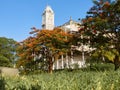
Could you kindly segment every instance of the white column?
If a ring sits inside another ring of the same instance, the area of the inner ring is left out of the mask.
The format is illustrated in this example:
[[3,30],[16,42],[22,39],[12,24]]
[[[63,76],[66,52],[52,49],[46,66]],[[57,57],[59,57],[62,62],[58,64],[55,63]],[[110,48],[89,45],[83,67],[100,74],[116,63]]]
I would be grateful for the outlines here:
[[82,44],[82,59],[84,62],[85,57],[84,59],[84,46]]
[[67,53],[66,52],[66,68],[69,68],[68,64],[69,66],[68,57]]
[[[53,71],[55,68],[55,63],[53,63]],[[54,62],[54,57],[52,57],[52,61]]]
[[85,62],[84,50],[84,45],[82,43],[82,66],[84,66]]
[[56,69],[59,69],[59,61],[57,59],[56,64]]
[[73,51],[71,49],[71,64],[70,64],[72,68],[73,68],[72,64],[73,66]]
[[[84,46],[82,41],[82,44],[82,66],[83,66],[85,61],[84,52]],[[83,40],[84,39],[83,35],[81,35],[81,39]]]
[[61,56],[61,69],[65,68],[64,67],[63,56],[62,54]]

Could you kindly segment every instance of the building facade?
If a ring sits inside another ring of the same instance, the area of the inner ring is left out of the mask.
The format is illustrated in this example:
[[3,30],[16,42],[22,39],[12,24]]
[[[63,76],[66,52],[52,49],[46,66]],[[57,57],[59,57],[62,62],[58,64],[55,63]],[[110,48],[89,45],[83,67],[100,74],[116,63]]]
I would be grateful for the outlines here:
[[62,25],[60,26],[59,27],[63,29],[64,31],[65,29],[65,32],[73,33],[78,32],[78,31],[81,26],[81,24],[80,23],[73,20],[72,19],[70,16],[70,20]]

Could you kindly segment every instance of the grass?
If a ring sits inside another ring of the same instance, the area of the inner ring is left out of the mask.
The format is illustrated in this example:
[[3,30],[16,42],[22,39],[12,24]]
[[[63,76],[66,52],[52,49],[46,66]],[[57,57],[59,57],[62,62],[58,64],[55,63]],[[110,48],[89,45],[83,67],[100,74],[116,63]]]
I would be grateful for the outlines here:
[[99,71],[101,70],[96,71],[92,70],[92,71],[87,70],[83,70],[67,71],[66,70],[62,71],[54,72],[53,74],[49,74],[45,73],[33,75],[27,75],[12,77],[8,77],[4,76],[3,78],[1,75],[0,82],[0,86],[3,88],[1,89],[0,87],[0,90],[120,90],[120,70],[116,71],[112,70],[107,70]]

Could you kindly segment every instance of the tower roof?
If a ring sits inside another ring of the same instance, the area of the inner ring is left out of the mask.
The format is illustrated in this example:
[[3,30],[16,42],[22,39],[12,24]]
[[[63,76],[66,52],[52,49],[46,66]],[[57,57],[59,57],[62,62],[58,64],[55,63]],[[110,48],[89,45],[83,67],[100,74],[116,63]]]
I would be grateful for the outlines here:
[[52,9],[49,5],[47,5],[44,11],[45,12],[49,12],[54,13]]

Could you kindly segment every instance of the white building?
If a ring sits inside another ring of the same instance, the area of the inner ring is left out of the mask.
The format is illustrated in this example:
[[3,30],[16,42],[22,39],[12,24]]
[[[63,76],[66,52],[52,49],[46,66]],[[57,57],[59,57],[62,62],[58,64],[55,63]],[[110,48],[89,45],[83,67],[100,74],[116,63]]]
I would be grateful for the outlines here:
[[72,19],[70,16],[70,20],[59,27],[62,28],[64,30],[66,31],[64,32],[68,32],[73,33],[78,31],[81,26],[81,24],[80,23],[73,20]]
[[[84,53],[82,53],[79,55],[75,55],[74,52],[75,51],[71,51],[71,56],[66,55],[68,54],[64,55],[61,55],[61,58],[55,61],[54,66],[53,64],[53,69],[64,69],[65,67],[68,68],[74,68],[74,65],[77,64],[78,64],[78,68],[85,67],[85,61],[86,57],[84,57]],[[50,6],[47,6],[44,11],[42,15],[42,29],[53,30],[54,28],[54,12]],[[77,22],[73,20],[72,19],[71,17],[70,20],[62,25],[61,26],[57,26],[63,29],[64,30],[66,31],[64,32],[74,33],[78,32],[78,31],[81,26],[80,22]],[[89,50],[89,47],[84,45],[83,47],[82,45],[82,49],[80,45],[80,47],[76,47],[75,49],[81,52],[82,52],[83,48],[85,53],[86,50]]]
[[[45,10],[43,11],[42,18],[42,29],[44,29],[53,30],[55,26],[54,23],[54,12],[50,6],[46,6]],[[73,20],[72,19],[71,17],[70,20],[67,22],[60,26],[57,27],[60,27],[64,30],[68,32],[74,32],[78,31],[79,26],[80,28],[80,23]]]
[[47,6],[43,12],[42,17],[42,29],[53,30],[54,26],[54,13],[51,7],[49,6]]

